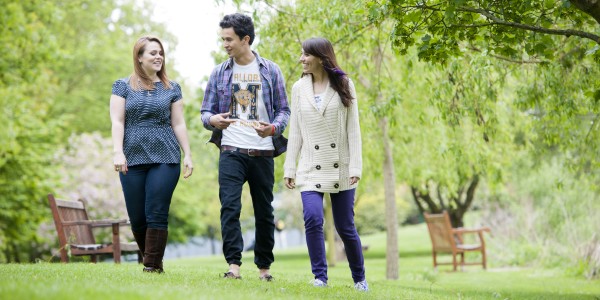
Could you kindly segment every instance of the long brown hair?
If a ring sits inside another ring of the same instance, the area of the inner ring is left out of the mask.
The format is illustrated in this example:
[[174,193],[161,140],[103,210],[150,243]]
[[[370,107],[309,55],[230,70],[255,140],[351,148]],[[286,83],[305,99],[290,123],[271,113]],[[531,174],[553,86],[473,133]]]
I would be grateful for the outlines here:
[[166,73],[165,58],[164,48],[162,43],[157,37],[151,36],[144,36],[139,38],[135,44],[133,50],[133,60],[134,70],[128,81],[133,90],[154,90],[154,85],[152,79],[146,73],[142,67],[138,59],[142,56],[146,49],[146,46],[151,42],[156,42],[160,45],[163,56],[161,70],[157,72],[157,75],[167,90],[171,88],[170,82]]
[[[349,107],[352,102],[352,97],[349,86],[349,80],[344,71],[338,65],[333,47],[330,41],[324,38],[309,38],[303,42],[302,46],[304,53],[320,58],[325,71],[328,75],[331,87],[338,93],[344,106]],[[302,76],[306,75],[304,72]]]

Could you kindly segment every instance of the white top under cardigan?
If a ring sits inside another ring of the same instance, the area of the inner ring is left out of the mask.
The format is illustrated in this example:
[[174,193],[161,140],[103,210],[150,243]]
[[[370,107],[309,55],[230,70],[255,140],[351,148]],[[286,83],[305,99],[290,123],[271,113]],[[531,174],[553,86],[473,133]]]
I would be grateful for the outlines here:
[[315,104],[312,79],[312,75],[308,74],[297,81],[292,88],[292,99],[291,116],[286,158],[284,165],[284,177],[295,178],[297,188],[301,191],[314,191],[332,193],[356,188],[357,184],[350,186],[349,177],[361,177],[362,169],[362,149],[358,109],[355,90],[353,82],[349,80],[349,87],[353,100],[349,108],[344,106],[338,93],[329,86],[326,90],[319,110]]

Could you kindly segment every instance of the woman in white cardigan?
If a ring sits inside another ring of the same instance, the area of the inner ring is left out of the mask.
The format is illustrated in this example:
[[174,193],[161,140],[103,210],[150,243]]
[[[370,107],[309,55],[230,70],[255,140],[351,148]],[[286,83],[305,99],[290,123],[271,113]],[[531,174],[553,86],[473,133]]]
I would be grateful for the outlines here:
[[333,48],[330,42],[323,38],[311,38],[302,43],[302,53],[300,60],[303,66],[303,76],[293,85],[291,116],[287,153],[284,168],[285,186],[291,189],[298,187],[302,198],[307,245],[314,277],[313,286],[327,287],[327,265],[323,229],[323,193],[330,193],[335,226],[343,242],[356,289],[360,291],[368,291],[361,242],[354,223],[354,196],[362,170],[361,138],[357,103],[354,84],[338,66]]

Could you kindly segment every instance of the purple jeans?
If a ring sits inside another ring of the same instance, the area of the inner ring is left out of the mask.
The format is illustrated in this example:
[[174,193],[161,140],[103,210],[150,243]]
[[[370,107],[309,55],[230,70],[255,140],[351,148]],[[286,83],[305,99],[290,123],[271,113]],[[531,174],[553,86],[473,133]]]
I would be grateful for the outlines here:
[[[344,244],[346,254],[354,283],[365,280],[364,260],[361,242],[354,223],[354,201],[355,189],[330,194],[333,216],[335,227]],[[324,236],[323,227],[324,220],[323,199],[324,194],[316,191],[301,192],[302,200],[307,244],[312,270],[315,278],[327,282],[327,265]]]

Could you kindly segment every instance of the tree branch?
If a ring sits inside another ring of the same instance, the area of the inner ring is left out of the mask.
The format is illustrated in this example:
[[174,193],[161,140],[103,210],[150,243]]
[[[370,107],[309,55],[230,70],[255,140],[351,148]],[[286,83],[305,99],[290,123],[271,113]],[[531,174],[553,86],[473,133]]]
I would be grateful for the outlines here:
[[600,114],[597,114],[594,118],[588,131],[585,137],[584,141],[590,141],[590,139],[589,138],[593,130],[598,127],[600,116]]
[[419,200],[419,191],[415,187],[411,186],[411,190],[413,197],[414,201],[418,208],[421,215],[423,215],[425,211],[425,210]]
[[[494,54],[492,54],[488,53],[489,56],[502,60],[512,63],[525,64],[536,64],[543,63],[546,61],[538,60],[519,60],[506,57]],[[467,49],[478,52],[482,52],[482,50],[472,45],[468,45],[470,46],[467,46]]]
[[474,175],[469,186],[467,190],[466,197],[466,199],[463,205],[465,211],[469,208],[474,199],[475,193],[475,191],[478,185],[479,181],[479,175]]
[[437,187],[437,196],[440,204],[440,208],[443,210],[447,208],[446,207],[444,199],[442,195],[441,188],[441,187],[439,184]]
[[417,200],[418,201],[419,199],[425,202],[428,206],[431,213],[440,213],[441,211],[439,207],[438,207],[432,199],[429,194],[429,192],[422,194],[418,189],[414,188],[413,194]]
[[524,24],[506,21],[501,19],[497,17],[487,10],[469,7],[463,7],[456,10],[467,12],[470,12],[479,14],[491,20],[493,24],[511,27],[536,32],[547,34],[556,35],[562,35],[568,37],[572,36],[576,36],[589,39],[599,44],[600,44],[600,36],[590,33],[582,31],[569,29],[565,30],[561,29],[552,29],[540,27]]
[[285,11],[277,7],[269,1],[267,0],[262,1],[269,7],[270,7],[277,12],[281,14],[287,15],[291,16],[295,18],[300,18],[301,16]]

